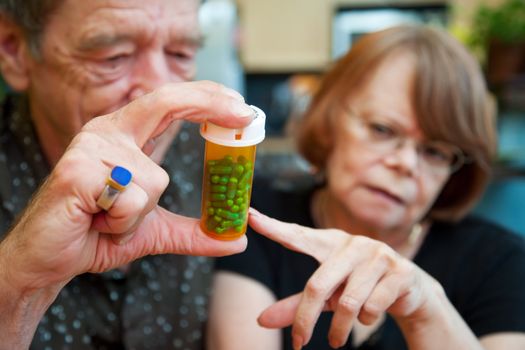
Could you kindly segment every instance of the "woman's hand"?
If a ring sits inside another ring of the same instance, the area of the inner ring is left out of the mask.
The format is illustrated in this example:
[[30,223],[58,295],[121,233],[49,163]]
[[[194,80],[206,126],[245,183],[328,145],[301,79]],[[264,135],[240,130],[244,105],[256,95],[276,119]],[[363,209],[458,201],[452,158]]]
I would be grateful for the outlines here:
[[362,236],[357,236],[335,229],[319,230],[281,222],[264,216],[251,208],[249,223],[254,230],[292,250],[310,255],[319,261],[321,265],[310,278],[303,292],[280,301],[263,312],[258,321],[261,325],[270,328],[281,328],[293,324],[292,334],[295,350],[308,343],[317,320],[322,310],[330,310],[334,312],[328,338],[332,347],[339,347],[345,344],[356,318],[365,325],[373,324],[385,311],[391,314],[399,323],[414,322],[424,322],[432,315],[437,299],[445,298],[442,288],[435,280],[409,260],[404,258],[384,243]]

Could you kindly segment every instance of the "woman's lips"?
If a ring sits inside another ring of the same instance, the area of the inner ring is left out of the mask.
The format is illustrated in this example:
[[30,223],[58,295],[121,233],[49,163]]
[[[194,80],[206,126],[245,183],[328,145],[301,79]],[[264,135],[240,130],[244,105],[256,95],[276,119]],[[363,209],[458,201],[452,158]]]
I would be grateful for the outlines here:
[[367,186],[367,189],[372,192],[383,197],[387,198],[387,199],[396,203],[400,205],[404,205],[406,203],[405,202],[401,197],[381,188],[373,186]]

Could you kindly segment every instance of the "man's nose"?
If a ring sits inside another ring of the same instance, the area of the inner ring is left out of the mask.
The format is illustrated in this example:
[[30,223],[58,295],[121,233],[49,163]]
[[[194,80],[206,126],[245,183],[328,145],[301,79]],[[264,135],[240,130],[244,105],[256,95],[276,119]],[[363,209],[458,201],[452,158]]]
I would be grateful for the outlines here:
[[166,55],[162,52],[156,51],[145,53],[136,60],[133,69],[131,80],[132,82],[129,95],[131,100],[135,99],[147,93],[164,84],[174,80],[172,73],[170,71]]

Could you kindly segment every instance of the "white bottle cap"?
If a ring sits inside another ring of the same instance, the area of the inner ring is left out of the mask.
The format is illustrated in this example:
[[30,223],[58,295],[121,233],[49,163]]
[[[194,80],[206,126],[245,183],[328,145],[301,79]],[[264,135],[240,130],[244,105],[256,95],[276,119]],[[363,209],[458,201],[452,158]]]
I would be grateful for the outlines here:
[[264,140],[265,136],[265,121],[266,117],[264,112],[260,109],[252,105],[251,107],[255,113],[255,118],[248,126],[238,129],[233,129],[221,127],[209,122],[201,123],[200,130],[200,134],[207,140],[220,145],[234,147],[240,147],[256,145]]

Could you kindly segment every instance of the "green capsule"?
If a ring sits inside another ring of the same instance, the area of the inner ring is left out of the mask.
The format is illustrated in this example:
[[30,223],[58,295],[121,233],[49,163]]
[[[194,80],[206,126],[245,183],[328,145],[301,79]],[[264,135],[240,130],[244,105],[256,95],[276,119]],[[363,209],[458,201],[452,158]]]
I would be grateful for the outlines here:
[[220,176],[219,182],[220,184],[225,185],[229,182],[229,177],[227,176],[222,176],[221,178]]
[[246,157],[242,155],[237,158],[238,163],[242,164],[243,165],[248,161]]
[[211,207],[207,209],[207,214],[211,216],[213,216],[215,213],[215,209],[212,207]]
[[245,213],[247,211],[248,207],[246,203],[244,203],[240,205],[239,208],[239,212],[241,213]]
[[223,219],[220,217],[216,215],[214,215],[213,218],[214,221],[218,223],[222,222]]
[[214,231],[219,234],[221,234],[225,232],[227,230],[225,229],[220,227],[216,227]]
[[226,195],[222,193],[212,193],[210,197],[211,200],[214,201],[221,201],[226,199]]
[[233,164],[233,157],[230,155],[226,155],[226,156],[222,158],[219,162],[222,165],[228,165],[228,166]]
[[211,186],[211,192],[214,192],[223,193],[227,191],[227,187],[223,185],[215,185]]
[[242,194],[241,192],[241,196],[238,196],[240,197],[235,199],[235,204],[240,205],[244,203],[244,199],[242,198]]
[[211,202],[211,206],[214,208],[218,209],[219,208],[229,208],[233,205],[233,201],[232,201],[228,199],[228,200],[219,201]]
[[240,209],[238,205],[234,205],[231,207],[231,211],[235,213],[239,211]]
[[242,219],[237,219],[233,221],[232,225],[235,226],[243,225],[244,224],[244,220]]
[[208,230],[213,231],[214,231],[218,224],[219,223],[217,223],[213,220],[208,220],[207,222],[207,226],[206,226]]
[[246,171],[251,170],[253,170],[253,166],[252,162],[248,161],[244,164],[244,167]]
[[238,180],[235,178],[231,177],[227,186],[227,191],[226,196],[228,199],[232,199],[235,197],[237,188],[237,184]]
[[244,227],[245,226],[241,225],[239,226],[235,226],[234,229],[236,232],[242,232]]
[[225,219],[232,220],[238,219],[239,218],[239,214],[237,213],[233,213],[227,210],[222,209],[218,209],[217,211],[217,215]]
[[214,184],[218,184],[220,179],[220,176],[216,175],[212,175],[214,176],[211,176],[211,182]]
[[232,170],[232,166],[222,165],[216,165],[210,167],[210,173],[213,174],[226,175],[231,174]]
[[250,170],[244,173],[238,183],[238,187],[242,189],[245,188],[246,184],[249,184],[253,172]]
[[238,177],[239,177],[243,174],[244,170],[244,166],[240,164],[238,164],[234,166],[233,171],[233,176]]
[[244,194],[244,191],[243,191],[239,189],[236,191],[236,196],[237,198],[241,198],[241,200]]
[[215,160],[208,160],[207,163],[208,166],[214,166],[219,163]]
[[233,226],[233,222],[229,220],[225,220],[221,222],[220,227],[224,229],[228,229],[232,227]]

